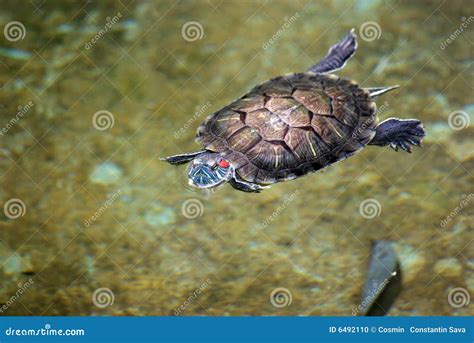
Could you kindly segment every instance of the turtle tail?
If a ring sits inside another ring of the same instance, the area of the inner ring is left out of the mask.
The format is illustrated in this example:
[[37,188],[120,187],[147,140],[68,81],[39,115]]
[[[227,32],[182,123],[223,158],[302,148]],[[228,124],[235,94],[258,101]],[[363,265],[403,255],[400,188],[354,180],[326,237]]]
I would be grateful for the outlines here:
[[394,85],[396,86],[385,87],[381,87],[365,88],[366,91],[368,91],[371,99],[375,99],[379,96],[383,94],[393,90],[399,88],[399,85]]

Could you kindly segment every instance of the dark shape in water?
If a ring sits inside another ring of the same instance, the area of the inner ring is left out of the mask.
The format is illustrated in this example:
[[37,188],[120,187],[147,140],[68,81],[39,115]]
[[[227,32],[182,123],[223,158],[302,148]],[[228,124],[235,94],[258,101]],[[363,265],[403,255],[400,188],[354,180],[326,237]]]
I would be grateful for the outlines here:
[[401,291],[402,287],[402,278],[399,260],[390,242],[382,240],[372,242],[372,251],[366,283],[365,283],[362,296],[362,307],[361,314],[367,316],[382,316],[386,315]]

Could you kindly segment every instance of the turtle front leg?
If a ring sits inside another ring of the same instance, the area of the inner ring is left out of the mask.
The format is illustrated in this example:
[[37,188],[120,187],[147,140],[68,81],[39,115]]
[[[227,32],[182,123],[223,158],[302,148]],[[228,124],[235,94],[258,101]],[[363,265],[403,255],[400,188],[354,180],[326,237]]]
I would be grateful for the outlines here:
[[421,122],[415,119],[405,119],[389,118],[379,124],[376,128],[376,133],[369,145],[386,146],[388,145],[396,151],[400,148],[410,153],[412,145],[420,146],[423,138],[425,135],[425,131]]
[[201,151],[194,152],[182,154],[170,156],[169,157],[161,158],[159,159],[169,163],[175,165],[183,164],[189,162],[195,158],[197,156],[208,151],[204,150],[203,150]]
[[271,187],[267,186],[261,186],[257,184],[251,183],[248,182],[241,179],[238,175],[234,173],[234,176],[230,179],[229,183],[230,183],[232,187],[240,191],[246,192],[250,192],[259,193],[261,190],[269,188]]

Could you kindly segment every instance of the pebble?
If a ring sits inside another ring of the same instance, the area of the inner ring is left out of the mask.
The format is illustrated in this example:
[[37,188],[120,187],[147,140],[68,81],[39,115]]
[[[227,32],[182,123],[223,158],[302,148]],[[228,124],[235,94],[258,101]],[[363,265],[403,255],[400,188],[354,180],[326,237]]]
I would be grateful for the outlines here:
[[12,254],[4,263],[3,266],[4,272],[7,274],[17,274],[21,272],[23,268],[22,267],[23,264],[20,256],[16,254]]
[[471,274],[466,280],[466,285],[471,294],[473,294],[474,292],[474,274]]
[[105,185],[109,185],[117,183],[121,179],[123,174],[122,170],[119,166],[114,163],[110,162],[106,162],[96,166],[92,172],[89,176],[90,181],[95,184]]
[[474,158],[474,143],[472,140],[464,139],[466,140],[449,142],[448,147],[448,152],[450,156],[454,158],[460,162],[466,162]]
[[16,275],[26,271],[28,271],[32,269],[31,263],[28,257],[21,257],[21,256],[14,252],[13,252],[5,259],[2,268],[3,266],[3,272],[7,275]]
[[0,48],[0,56],[2,56],[8,58],[19,60],[26,60],[30,59],[33,55],[29,52],[24,50],[19,49],[7,48]]
[[460,277],[462,274],[463,268],[459,261],[455,258],[446,258],[436,262],[434,266],[434,271],[442,277],[445,278],[451,278],[449,279]]
[[175,220],[175,212],[173,208],[165,206],[159,203],[155,203],[152,208],[147,211],[144,216],[145,220],[149,225],[158,227],[167,225],[172,224]]
[[405,244],[398,243],[394,243],[393,246],[399,258],[401,266],[402,272],[403,282],[408,283],[415,280],[420,273],[423,269],[426,263],[426,259],[420,250],[416,251],[412,246]]
[[472,269],[473,271],[474,269],[474,259],[469,259],[466,263],[468,268]]
[[469,125],[470,127],[474,127],[474,102],[473,104],[469,104],[465,106],[464,106],[462,110],[468,114],[469,120]]

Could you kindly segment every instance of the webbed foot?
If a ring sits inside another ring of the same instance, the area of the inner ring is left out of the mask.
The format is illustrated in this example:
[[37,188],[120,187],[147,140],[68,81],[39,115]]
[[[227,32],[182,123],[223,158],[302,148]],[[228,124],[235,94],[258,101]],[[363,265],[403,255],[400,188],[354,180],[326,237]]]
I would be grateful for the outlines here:
[[399,148],[410,153],[412,146],[421,146],[422,139],[425,135],[425,131],[421,122],[415,119],[408,119],[406,120],[393,118],[389,118],[378,125],[376,129],[376,134],[373,139],[369,144],[373,145],[384,146],[388,145],[397,152]]

